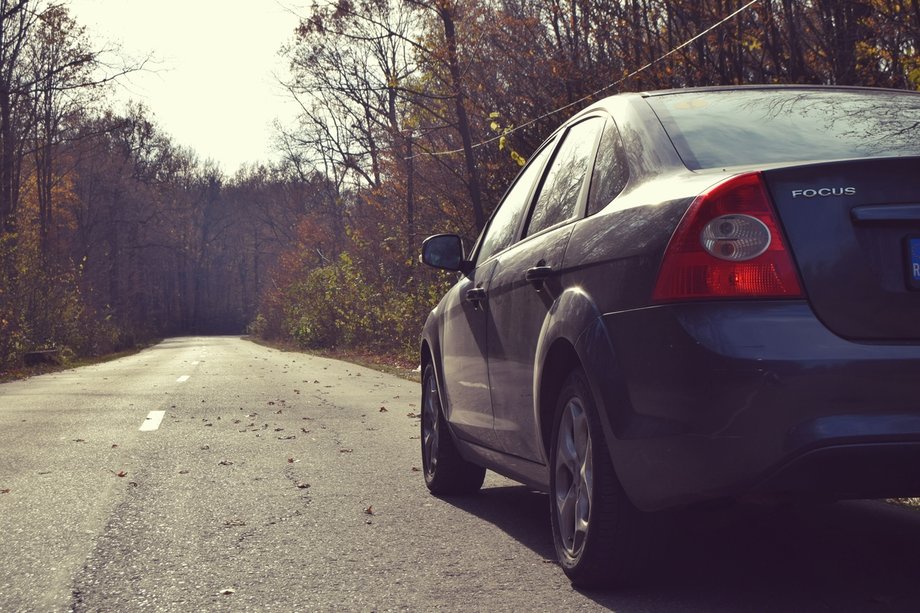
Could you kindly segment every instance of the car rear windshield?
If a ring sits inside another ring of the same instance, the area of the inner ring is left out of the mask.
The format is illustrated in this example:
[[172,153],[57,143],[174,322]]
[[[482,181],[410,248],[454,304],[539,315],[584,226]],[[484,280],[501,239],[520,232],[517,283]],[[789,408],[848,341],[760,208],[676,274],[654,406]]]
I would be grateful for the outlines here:
[[679,93],[649,96],[647,100],[657,114],[686,165],[692,170],[728,166],[785,162],[851,159],[863,157],[920,156],[920,95],[908,93],[849,90],[811,90],[753,89]]

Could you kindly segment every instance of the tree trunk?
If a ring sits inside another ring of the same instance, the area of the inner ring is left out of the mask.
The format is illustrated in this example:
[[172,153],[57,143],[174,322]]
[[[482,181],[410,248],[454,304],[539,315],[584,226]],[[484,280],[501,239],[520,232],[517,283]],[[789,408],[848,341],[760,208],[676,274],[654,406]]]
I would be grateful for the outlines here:
[[476,162],[471,130],[465,104],[465,96],[462,83],[462,73],[458,57],[458,53],[455,23],[451,8],[447,3],[439,4],[438,12],[443,24],[448,55],[448,67],[454,92],[454,104],[457,117],[457,127],[461,138],[465,164],[467,186],[473,210],[477,230],[481,231],[485,225],[486,219],[482,204],[481,185],[478,169]]

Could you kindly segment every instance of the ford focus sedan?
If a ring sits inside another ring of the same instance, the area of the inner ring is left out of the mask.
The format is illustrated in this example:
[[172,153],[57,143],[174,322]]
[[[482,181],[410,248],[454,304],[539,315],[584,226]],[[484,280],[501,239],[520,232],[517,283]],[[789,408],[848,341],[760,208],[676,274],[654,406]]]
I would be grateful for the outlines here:
[[619,95],[600,101],[566,122],[533,154],[468,252],[457,235],[434,235],[423,244],[422,261],[459,274],[459,279],[429,316],[422,333],[422,448],[425,482],[438,495],[474,492],[487,468],[549,493],[552,532],[560,565],[575,585],[598,586],[633,580],[648,562],[658,530],[655,512],[709,501],[872,498],[920,495],[920,94],[889,90],[795,86],[697,89]]

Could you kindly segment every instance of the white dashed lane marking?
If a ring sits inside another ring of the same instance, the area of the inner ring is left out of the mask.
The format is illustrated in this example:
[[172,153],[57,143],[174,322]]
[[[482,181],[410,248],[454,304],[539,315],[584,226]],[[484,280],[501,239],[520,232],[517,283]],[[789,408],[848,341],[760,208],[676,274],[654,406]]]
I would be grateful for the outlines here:
[[165,415],[165,411],[160,411],[151,411],[145,419],[139,429],[141,431],[157,431]]

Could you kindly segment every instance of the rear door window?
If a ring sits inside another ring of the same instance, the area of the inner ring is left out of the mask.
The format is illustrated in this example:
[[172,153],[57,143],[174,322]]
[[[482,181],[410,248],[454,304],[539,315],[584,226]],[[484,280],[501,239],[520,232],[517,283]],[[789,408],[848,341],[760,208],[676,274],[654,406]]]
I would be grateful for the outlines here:
[[599,145],[592,175],[587,207],[587,215],[593,214],[605,207],[616,198],[625,187],[629,177],[627,160],[620,133],[613,119],[608,119]]
[[598,136],[604,124],[604,119],[600,117],[593,117],[577,123],[568,130],[561,145],[550,166],[530,218],[526,235],[532,235],[574,217],[578,209],[579,199],[587,172],[591,162]]

